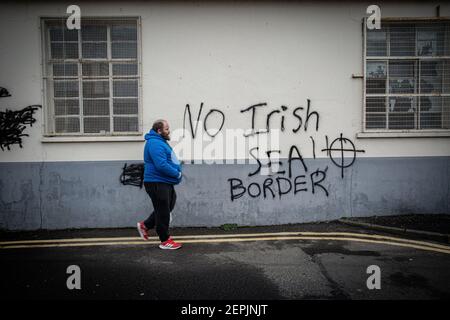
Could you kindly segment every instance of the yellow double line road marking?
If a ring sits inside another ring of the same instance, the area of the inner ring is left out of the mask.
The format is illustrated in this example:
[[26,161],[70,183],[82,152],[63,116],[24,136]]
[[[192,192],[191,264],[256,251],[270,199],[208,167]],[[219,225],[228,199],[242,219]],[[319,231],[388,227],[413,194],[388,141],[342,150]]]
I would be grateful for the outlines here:
[[[450,246],[436,244],[429,242],[406,239],[394,237],[370,234],[341,232],[281,232],[277,233],[260,233],[238,234],[212,235],[197,235],[175,236],[176,239],[180,239],[182,243],[212,243],[235,242],[260,241],[301,240],[351,241],[366,243],[383,244],[417,249],[435,252],[450,254]],[[105,246],[139,245],[160,244],[159,240],[155,237],[151,237],[149,241],[144,241],[138,237],[113,237],[111,238],[85,238],[63,239],[33,240],[5,241],[0,243],[0,249],[46,248],[55,247],[72,247]]]

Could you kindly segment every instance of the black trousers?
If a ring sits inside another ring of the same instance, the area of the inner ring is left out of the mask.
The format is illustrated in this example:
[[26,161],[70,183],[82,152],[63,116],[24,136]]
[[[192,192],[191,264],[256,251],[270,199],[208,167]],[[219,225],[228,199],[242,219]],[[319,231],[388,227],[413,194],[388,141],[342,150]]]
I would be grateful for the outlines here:
[[173,185],[165,183],[153,182],[144,182],[145,189],[148,195],[150,196],[154,209],[152,213],[144,223],[147,229],[152,229],[156,227],[156,231],[162,243],[169,238],[169,231],[170,213],[174,208],[176,201],[176,193]]

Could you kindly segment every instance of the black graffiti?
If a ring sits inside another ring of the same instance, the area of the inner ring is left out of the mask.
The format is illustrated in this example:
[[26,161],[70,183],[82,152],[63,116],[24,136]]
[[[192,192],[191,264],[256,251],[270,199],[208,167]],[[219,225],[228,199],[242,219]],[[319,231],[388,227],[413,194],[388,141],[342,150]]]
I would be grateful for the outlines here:
[[[328,136],[326,134],[325,138],[326,142],[326,148],[328,148],[329,144]],[[322,148],[322,151],[326,151],[327,152],[327,156],[330,156],[330,151],[328,149],[324,150]]]
[[[224,125],[225,121],[225,115],[221,110],[212,108],[209,112],[208,112],[204,118],[203,123],[203,127],[205,132],[211,137],[215,137],[222,129]],[[192,121],[192,116],[189,104],[186,104],[183,120],[183,137],[185,137],[186,121],[186,115],[188,115],[191,134],[192,138],[195,138],[197,133],[198,126],[203,108],[203,101],[200,106],[200,109],[198,113],[196,122],[195,126],[195,130]],[[218,113],[221,117],[221,124],[219,129],[213,134],[210,133],[207,127],[207,120],[212,113]]]
[[[326,152],[334,165],[341,169],[341,177],[344,178],[344,169],[348,168],[354,164],[356,160],[356,153],[365,153],[365,150],[356,149],[355,145],[350,139],[343,137],[342,132],[340,136],[333,141],[329,147],[328,142],[328,137],[325,135],[326,148],[321,150],[322,152]],[[288,176],[290,179],[293,175],[293,161],[299,161],[302,166],[305,173],[308,172],[308,167],[299,149],[296,145],[292,145],[289,150],[288,159]],[[254,150],[259,151],[258,146],[250,150],[250,155],[257,161],[258,167],[256,171],[249,174],[250,177],[261,172],[263,165],[261,161],[253,152]],[[281,154],[281,150],[270,150],[266,152],[269,160],[266,166],[270,169],[275,162],[271,158],[271,154],[274,152]],[[315,148],[315,141],[312,136],[310,136],[313,153],[313,159],[316,159]],[[284,174],[286,171],[279,171],[271,174]],[[339,151],[340,161],[338,162],[336,153]],[[334,146],[339,142],[341,146]],[[349,145],[349,147],[344,147],[344,145]],[[277,163],[282,165],[282,161]],[[351,159],[346,155],[350,154],[350,158]]]
[[189,118],[189,123],[190,125],[192,138],[195,138],[197,131],[198,125],[200,118],[201,113],[203,108],[203,101],[200,106],[200,109],[198,114],[196,123],[195,128],[195,130],[194,130],[192,122],[192,117],[189,104],[186,104],[183,120],[183,136],[184,138],[185,126],[186,118],[186,114],[188,114]]
[[313,137],[311,135],[310,138],[312,142],[313,158],[316,159],[315,148],[315,141]]
[[6,97],[10,97],[11,95],[6,88],[0,87],[0,98]]
[[258,167],[256,171],[254,172],[249,173],[248,176],[250,177],[254,175],[255,175],[260,172],[262,165],[262,164],[258,157],[256,156],[252,153],[254,150],[258,151],[259,149],[259,147],[256,147],[249,150],[249,154],[257,161]]
[[[266,151],[268,158],[267,162],[263,163],[256,154],[260,147],[251,148],[248,154],[256,160],[258,166],[256,170],[248,174],[248,177],[252,177],[261,172],[263,166],[271,169],[266,179],[262,183],[250,182],[247,187],[242,180],[237,178],[229,178],[231,199],[233,201],[247,194],[252,198],[262,197],[275,199],[277,194],[280,200],[283,195],[291,193],[295,194],[310,190],[312,194],[323,193],[328,197],[330,193],[325,186],[325,182],[327,175],[328,166],[323,170],[317,169],[311,173],[303,157],[299,147],[292,145],[289,150],[287,161],[287,174],[285,178],[286,170],[280,170],[273,172],[272,167],[276,164],[283,166],[283,162],[272,159],[271,155],[274,153],[281,154],[281,150],[272,150]],[[344,178],[344,169],[348,168],[355,163],[357,153],[366,152],[355,148],[353,141],[341,135],[332,141],[330,146],[328,142],[328,136],[325,137],[326,148],[321,149],[341,171],[341,177]],[[316,159],[316,142],[314,138],[310,136],[313,153],[313,159]],[[301,169],[300,176],[298,172],[294,173],[294,162],[298,162]],[[306,185],[308,181],[311,183],[309,189]],[[276,177],[271,177],[275,175],[279,175]]]
[[[341,169],[341,177],[344,178],[344,169],[349,167],[353,165],[356,159],[356,153],[360,152],[364,154],[365,150],[357,150],[353,142],[349,138],[344,138],[342,132],[339,138],[336,138],[328,148],[328,138],[327,141],[327,145],[325,149],[322,149],[322,151],[326,151],[329,156],[331,160],[335,165]],[[339,152],[340,162],[337,162],[335,158],[336,157],[332,152]],[[347,162],[345,155],[350,152],[350,160],[351,161]],[[351,146],[348,148],[344,148],[344,144]],[[334,147],[336,143],[339,143],[339,146]]]
[[10,151],[10,145],[17,144],[22,148],[22,137],[30,135],[23,133],[28,123],[31,127],[36,120],[33,116],[35,111],[42,107],[39,105],[32,105],[18,111],[12,111],[7,109],[5,112],[1,111],[0,114],[0,147],[4,152],[4,146]]
[[[272,153],[276,153],[281,154],[281,150],[270,150],[266,152],[266,153],[269,159],[271,159],[271,155]],[[275,162],[271,161],[268,164],[268,168],[270,168],[272,172],[272,166]],[[278,171],[271,174],[285,174],[285,170],[281,171]],[[275,164],[278,164],[281,168],[282,164],[282,161],[279,161]]]
[[[292,175],[292,163],[296,160],[300,161],[304,171],[308,173],[308,168],[302,156],[300,150],[296,147],[298,146],[292,145],[289,151],[288,160],[288,175],[290,179]],[[255,147],[249,150],[250,155],[257,161],[258,167],[256,170],[248,175],[249,177],[261,172],[263,164],[259,158],[253,152],[254,150],[258,151],[260,147]],[[266,153],[268,157],[267,168],[271,168],[275,164],[282,166],[282,162],[280,161],[276,162],[272,161],[271,157],[272,153],[277,153],[281,154],[281,150],[267,150]],[[285,170],[281,171],[271,172],[270,175],[279,174],[285,174]],[[296,153],[296,155],[293,154]]]
[[[260,147],[255,147],[251,149],[250,148],[249,152],[252,157],[257,161],[258,167],[255,172],[249,174],[248,176],[250,177],[260,172],[263,165],[257,155],[253,154],[254,150],[258,151]],[[281,150],[269,150],[265,152],[267,155],[269,160],[266,166],[271,169],[274,163],[271,158],[271,154],[275,152],[281,154]],[[283,174],[286,172],[284,171],[278,171],[274,173],[271,173],[271,175],[276,174]],[[279,161],[278,162],[277,164],[281,166],[283,162]]]
[[[285,131],[285,120],[286,116],[285,112],[289,109],[287,106],[283,105],[281,107],[271,111],[267,114],[266,119],[266,129],[261,129],[255,130],[255,120],[257,109],[263,107],[267,106],[266,102],[255,104],[241,110],[240,109],[241,114],[246,112],[251,111],[251,129],[249,133],[245,133],[244,136],[247,137],[259,134],[269,133],[271,128],[271,123],[272,117],[276,114],[281,115],[280,123],[279,127],[281,131]],[[311,111],[311,100],[307,98],[307,104],[306,119],[304,122],[302,116],[298,112],[305,109],[303,107],[299,107],[295,108],[292,112],[293,117],[297,118],[298,124],[296,128],[292,129],[292,132],[297,133],[301,128],[304,123],[304,129],[305,133],[308,129],[308,125],[314,116],[315,118],[315,131],[318,131],[320,118],[318,111]]]
[[[220,132],[223,127],[225,120],[225,116],[223,112],[217,109],[211,109],[205,117],[204,120],[203,124],[204,126],[204,130],[210,137],[214,137],[215,136]],[[207,121],[208,117],[214,112],[218,113],[221,115],[222,119],[220,127],[216,132],[214,135],[211,135],[208,130],[207,127]]]
[[307,99],[307,108],[306,119],[304,127],[304,129],[305,133],[308,129],[308,125],[309,121],[312,116],[316,116],[316,126],[315,131],[318,131],[319,127],[319,119],[320,117],[317,111],[310,112],[310,108],[311,100],[309,99]]
[[[308,169],[301,154],[299,149],[294,145],[290,147],[288,159],[289,171],[289,178],[293,177],[292,176],[292,161],[296,160],[300,161],[302,165],[305,172],[309,171],[308,170]],[[294,150],[297,154],[297,156],[295,157],[293,157]]]
[[142,188],[143,184],[144,176],[144,163],[133,164],[127,165],[127,163],[126,162],[124,166],[122,169],[122,173],[120,176],[120,182],[124,185],[130,185],[137,186],[141,188]]
[[[227,180],[229,183],[230,189],[231,201],[234,201],[242,197],[247,194],[252,198],[257,198],[261,197],[265,199],[269,198],[274,199],[278,196],[281,201],[282,197],[291,193],[295,195],[300,192],[306,192],[311,189],[312,194],[317,193],[317,190],[322,190],[326,197],[328,197],[329,193],[326,187],[322,184],[326,178],[328,167],[323,170],[317,169],[317,170],[308,175],[299,175],[292,179],[280,176],[274,177],[267,177],[262,183],[252,182],[245,186],[243,181],[238,178],[231,178]],[[271,198],[269,195],[270,191]]]
[[[280,200],[282,195],[292,192],[295,194],[307,190],[304,178],[312,182],[309,188],[314,195],[320,189],[328,198],[329,194],[324,184],[327,174],[328,167],[324,170],[310,171],[298,146],[292,145],[289,150],[287,160],[288,170],[274,170],[275,165],[282,166],[284,162],[271,158],[274,153],[281,154],[281,150],[266,150],[268,161],[264,164],[255,153],[259,152],[259,147],[251,148],[248,153],[256,160],[257,166],[256,170],[249,173],[247,177],[252,177],[261,172],[263,167],[270,169],[267,174],[268,176],[261,185],[253,181],[246,187],[241,179],[235,178],[229,178],[232,202],[246,194],[253,198],[262,196],[266,198],[270,193],[274,199],[276,193],[273,188],[276,187]],[[240,113],[251,112],[251,129],[244,133],[244,137],[269,133],[274,126],[282,131],[286,131],[285,122],[290,115],[298,121],[291,132],[296,133],[302,130],[306,133],[308,130],[319,131],[320,114],[312,109],[311,99],[307,99],[306,111],[303,105],[292,109],[285,105],[267,112],[265,108],[268,104],[264,102],[254,104],[241,110]],[[328,136],[325,136],[326,148],[317,150],[325,152],[335,166],[340,169],[342,178],[344,178],[344,169],[351,167],[355,163],[357,153],[366,152],[356,148],[353,142],[342,134],[329,145]],[[220,109],[210,109],[204,118],[203,125],[204,131],[211,137],[215,137],[223,128],[225,121],[225,115]],[[196,137],[199,122],[202,116],[203,106],[203,101],[199,108],[195,128],[193,124],[190,104],[186,105],[183,121],[183,131],[185,132],[187,118],[192,138]],[[207,122],[209,117],[215,113],[221,117],[220,128],[212,134],[208,129]],[[256,112],[265,114],[265,128],[255,129]],[[309,136],[311,142],[313,159],[317,159],[316,154],[316,141],[313,136]],[[299,162],[303,175],[294,174],[293,166],[295,161]],[[287,177],[281,176],[287,173]],[[273,175],[279,175],[273,179]]]
[[267,106],[267,103],[258,103],[260,104],[251,105],[250,107],[240,110],[241,113],[248,112],[246,111],[252,110],[251,130],[251,133],[249,134],[244,134],[244,136],[248,136],[256,134],[264,133],[268,132],[263,130],[257,131],[255,133],[255,120],[256,108]]
[[[240,110],[241,113],[251,111],[251,129],[249,133],[244,133],[244,137],[247,137],[258,134],[269,133],[272,125],[273,116],[277,114],[281,116],[279,127],[281,131],[285,131],[285,123],[286,115],[286,111],[290,108],[282,104],[279,109],[278,108],[269,112],[266,116],[266,128],[255,130],[255,118],[257,109],[263,107],[268,106],[266,102],[255,104]],[[211,109],[204,118],[203,123],[204,131],[211,137],[215,137],[222,129],[225,123],[225,115],[220,109]],[[315,117],[315,131],[318,131],[319,127],[320,117],[319,112],[311,110],[311,100],[307,98],[306,120],[298,113],[304,109],[304,107],[298,107],[292,110],[292,116],[296,118],[298,122],[297,126],[291,130],[296,134],[303,126],[305,133],[308,129],[308,125]],[[187,120],[190,127],[190,131],[192,138],[196,138],[199,122],[202,114],[204,103],[202,102],[197,116],[195,125],[194,127],[190,104],[186,104],[183,117],[183,137],[185,137],[186,121]],[[207,127],[207,120],[213,113],[217,113],[221,118],[220,128],[213,134],[211,134]]]
[[[322,185],[320,183],[325,180],[326,176],[326,173],[328,169],[328,167],[326,167],[324,171],[322,171],[318,169],[315,172],[311,173],[311,181],[314,181],[312,187],[312,191],[313,195],[315,193],[315,189],[314,187],[316,186],[322,189],[325,193],[328,198],[329,194],[326,188]],[[313,177],[316,176],[318,177],[321,176],[321,179],[317,181],[317,179],[315,182],[314,180]]]

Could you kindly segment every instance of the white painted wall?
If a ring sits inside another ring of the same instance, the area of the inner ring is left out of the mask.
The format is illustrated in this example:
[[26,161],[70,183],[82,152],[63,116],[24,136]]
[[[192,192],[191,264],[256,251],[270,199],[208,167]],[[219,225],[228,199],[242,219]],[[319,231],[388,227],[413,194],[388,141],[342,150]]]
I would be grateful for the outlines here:
[[[221,109],[226,115],[225,129],[239,128],[248,129],[251,124],[251,114],[241,114],[240,110],[253,104],[267,101],[269,110],[285,105],[291,110],[298,106],[306,106],[306,98],[312,99],[312,110],[320,112],[320,127],[317,133],[313,131],[292,133],[291,128],[296,125],[295,117],[286,118],[286,132],[281,134],[282,157],[286,157],[289,147],[294,144],[300,147],[303,157],[313,157],[309,135],[315,137],[317,157],[325,157],[326,153],[319,153],[319,148],[324,148],[324,136],[328,135],[331,141],[342,133],[353,140],[358,148],[367,150],[363,157],[450,156],[450,138],[393,138],[357,139],[356,134],[362,130],[362,79],[352,79],[351,74],[363,73],[361,21],[370,2],[339,3],[250,3],[204,2],[200,3],[90,2],[79,2],[83,16],[140,16],[142,21],[143,111],[144,132],[148,131],[155,118],[167,118],[173,130],[182,127],[184,108],[188,102],[195,113],[204,101],[204,114],[211,108]],[[35,3],[0,4],[0,86],[8,88],[13,97],[0,99],[0,110],[10,109],[17,110],[32,104],[43,104],[39,17],[59,15],[64,16],[68,3]],[[39,161],[81,161],[142,159],[143,142],[42,143],[42,113],[38,112],[36,125],[25,130],[31,136],[24,138],[23,150],[13,145],[11,151],[0,151],[0,162]],[[383,17],[434,17],[437,2],[380,3]],[[450,16],[450,4],[441,2],[441,16]],[[266,120],[262,113],[257,112],[257,127],[264,127]]]

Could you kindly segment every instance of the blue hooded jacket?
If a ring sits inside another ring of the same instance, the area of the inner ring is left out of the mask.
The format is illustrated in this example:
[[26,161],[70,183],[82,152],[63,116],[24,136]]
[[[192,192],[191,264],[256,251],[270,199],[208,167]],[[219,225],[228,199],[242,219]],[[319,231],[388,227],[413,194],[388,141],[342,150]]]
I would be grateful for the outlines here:
[[144,182],[161,182],[175,185],[181,182],[181,165],[171,147],[162,136],[152,129],[145,136],[146,143],[144,150]]

